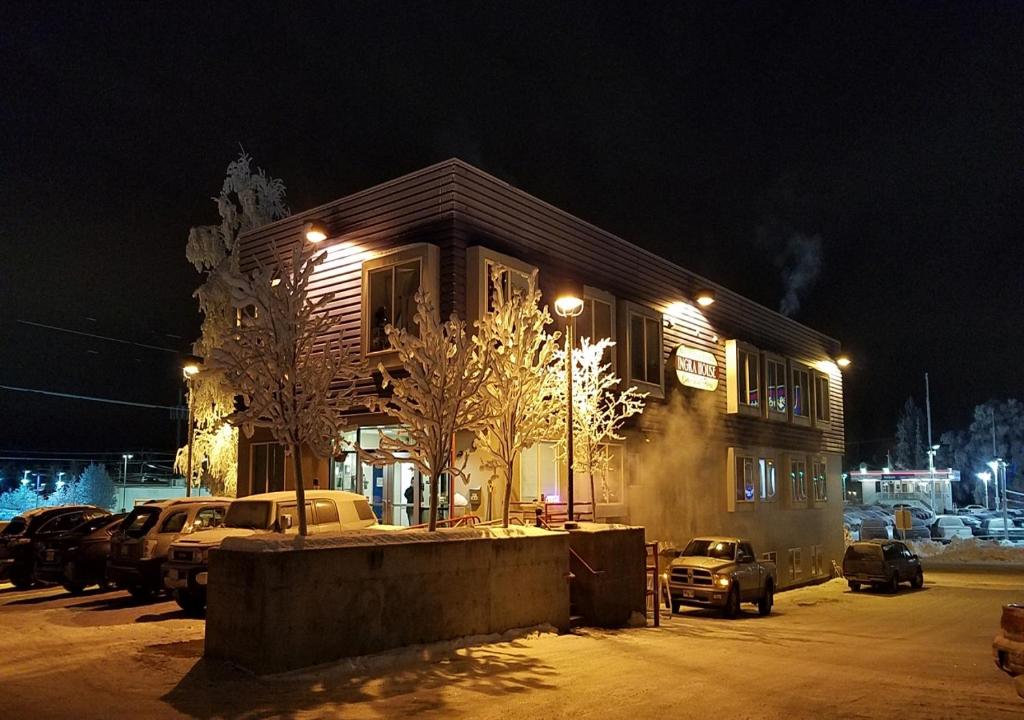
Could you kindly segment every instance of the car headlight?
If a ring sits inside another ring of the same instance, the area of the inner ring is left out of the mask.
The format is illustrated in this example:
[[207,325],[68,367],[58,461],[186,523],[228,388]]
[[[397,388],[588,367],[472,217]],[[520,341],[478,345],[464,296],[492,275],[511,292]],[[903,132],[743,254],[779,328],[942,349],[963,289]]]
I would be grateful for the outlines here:
[[712,575],[714,585],[718,587],[727,588],[731,583],[731,579],[730,575],[718,574],[717,573]]

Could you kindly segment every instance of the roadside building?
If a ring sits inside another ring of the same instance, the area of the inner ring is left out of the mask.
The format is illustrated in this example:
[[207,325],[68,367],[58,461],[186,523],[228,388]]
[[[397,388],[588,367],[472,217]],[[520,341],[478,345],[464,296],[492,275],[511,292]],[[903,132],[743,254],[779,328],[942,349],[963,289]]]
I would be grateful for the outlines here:
[[[611,362],[623,381],[648,393],[646,411],[626,427],[626,440],[611,447],[613,465],[591,498],[589,479],[577,477],[574,490],[583,510],[600,520],[645,524],[649,537],[682,544],[695,534],[735,534],[749,537],[759,552],[778,563],[781,585],[795,584],[826,575],[842,552],[842,502],[843,405],[838,342],[548,204],[460,160],[449,160],[260,228],[240,238],[240,266],[248,270],[301,243],[303,223],[316,220],[327,227],[328,237],[318,245],[329,254],[314,283],[317,290],[338,293],[330,309],[348,341],[375,364],[394,362],[383,331],[386,324],[410,325],[417,287],[429,288],[444,317],[454,312],[471,323],[487,311],[489,268],[500,265],[507,285],[522,286],[534,268],[549,306],[556,289],[573,282],[586,302],[576,335],[616,340]],[[368,497],[384,523],[411,524],[425,518],[427,483],[409,462],[378,468],[363,463],[351,452],[329,460],[302,457],[309,484],[361,492]],[[542,498],[553,515],[566,494],[566,470],[552,443],[540,443],[521,455],[513,499],[526,515]],[[292,487],[283,449],[259,434],[239,440],[239,495]],[[466,438],[457,438],[457,452],[467,454],[470,481],[454,488],[467,513],[500,518],[502,484],[495,481],[493,492]],[[401,431],[387,415],[353,414],[345,440],[372,451],[383,434]],[[367,395],[378,392],[372,376],[359,387]],[[447,505],[455,495],[441,481],[440,492]]]
[[947,468],[908,470],[886,469],[875,471],[864,469],[851,471],[847,481],[860,482],[862,502],[867,505],[878,504],[891,506],[906,505],[921,507],[938,513],[945,512],[952,512],[954,507],[952,489],[952,483],[960,481],[960,471]]

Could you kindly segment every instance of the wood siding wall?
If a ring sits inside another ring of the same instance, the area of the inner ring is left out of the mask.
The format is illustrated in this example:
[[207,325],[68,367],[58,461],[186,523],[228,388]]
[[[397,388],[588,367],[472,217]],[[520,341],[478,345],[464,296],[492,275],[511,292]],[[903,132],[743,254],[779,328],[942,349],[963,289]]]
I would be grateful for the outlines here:
[[[677,386],[671,354],[680,343],[714,353],[720,367],[720,384],[714,398],[721,421],[715,431],[720,440],[735,445],[760,445],[786,449],[843,454],[842,378],[834,365],[822,365],[837,356],[838,342],[581,220],[460,161],[452,159],[296,215],[242,236],[240,252],[243,270],[273,261],[275,250],[288,255],[300,239],[303,222],[313,219],[326,223],[331,237],[322,244],[329,252],[327,261],[317,274],[314,292],[336,292],[330,311],[337,319],[345,341],[360,344],[361,261],[379,252],[417,242],[435,243],[440,249],[440,310],[445,316],[452,312],[466,317],[466,249],[477,244],[520,259],[540,269],[541,286],[547,296],[556,283],[569,279],[610,292],[619,300],[627,300],[663,313],[673,326],[664,329],[665,386],[670,395]],[[832,424],[824,430],[726,414],[725,340],[737,339],[829,372]],[[700,287],[716,291],[716,304],[699,311],[690,300]],[[361,384],[364,392],[374,391],[369,378]]]

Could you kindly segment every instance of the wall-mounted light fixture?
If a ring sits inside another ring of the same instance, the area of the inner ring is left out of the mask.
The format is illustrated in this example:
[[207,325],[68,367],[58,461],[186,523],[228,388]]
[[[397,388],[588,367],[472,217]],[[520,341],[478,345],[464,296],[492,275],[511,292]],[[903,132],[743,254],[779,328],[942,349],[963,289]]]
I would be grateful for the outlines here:
[[322,223],[318,221],[311,221],[304,224],[303,233],[306,240],[314,244],[320,243],[328,237],[326,226]]
[[852,361],[847,355],[843,355],[836,358],[836,363],[839,368],[844,369],[850,366]]
[[710,289],[699,289],[694,295],[694,300],[702,307],[707,307],[713,304],[716,299],[715,291]]

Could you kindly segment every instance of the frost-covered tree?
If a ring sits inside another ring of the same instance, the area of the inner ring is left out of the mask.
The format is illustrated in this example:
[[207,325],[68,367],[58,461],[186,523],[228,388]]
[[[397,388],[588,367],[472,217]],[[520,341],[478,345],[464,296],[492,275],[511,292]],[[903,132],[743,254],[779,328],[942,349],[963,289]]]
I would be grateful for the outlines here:
[[924,417],[922,412],[911,397],[907,399],[897,424],[895,457],[893,461],[896,468],[901,469],[918,469],[927,467],[927,456],[923,431]]
[[[186,256],[204,280],[195,293],[203,319],[200,337],[194,344],[193,350],[198,356],[207,357],[233,332],[236,316],[229,286],[224,277],[238,272],[238,260],[235,248],[240,234],[289,215],[285,200],[285,187],[281,179],[269,177],[262,169],[253,170],[251,157],[243,151],[228,167],[220,194],[214,198],[221,220],[220,224],[191,228],[186,247]],[[200,467],[203,471],[202,480],[212,494],[234,496],[237,490],[237,432],[223,421],[233,410],[233,395],[220,372],[207,372],[192,379],[194,428],[193,449],[193,474]],[[177,452],[174,468],[178,473],[187,474],[187,444]],[[194,458],[205,458],[205,464],[196,462]]]
[[81,502],[103,508],[113,508],[116,500],[116,490],[114,482],[105,466],[97,463],[92,463],[87,466],[74,483]]
[[[602,497],[606,503],[610,499],[607,478],[611,458],[607,442],[625,439],[618,433],[626,420],[643,411],[646,394],[639,392],[635,386],[618,391],[619,379],[604,360],[607,350],[615,343],[606,337],[593,343],[582,337],[580,347],[573,350],[573,388],[574,472],[581,471],[588,475],[592,501],[596,503],[595,476],[600,476]],[[559,364],[563,368],[558,400],[561,406],[566,406],[564,369],[567,363],[565,350],[559,350]],[[558,446],[563,459],[566,454],[566,440],[564,436]]]
[[24,484],[17,487],[13,490],[0,494],[0,511],[4,511],[7,515],[15,515],[40,506],[45,504],[35,490],[30,484]]
[[360,451],[360,455],[369,463],[396,462],[400,453],[422,473],[430,478],[429,530],[436,530],[439,497],[438,480],[444,474],[452,482],[463,475],[463,469],[455,465],[452,449],[454,435],[460,431],[475,431],[484,423],[489,408],[483,400],[482,390],[488,377],[488,366],[466,333],[465,322],[452,315],[446,322],[441,322],[428,293],[422,290],[416,293],[415,333],[389,325],[385,329],[391,350],[396,352],[405,374],[393,374],[382,364],[378,366],[384,388],[392,388],[391,396],[381,401],[381,408],[403,425],[403,433],[394,437],[382,435],[379,449],[371,453]]
[[293,460],[300,536],[308,532],[300,449],[304,446],[322,458],[332,452],[344,423],[342,414],[353,405],[355,381],[363,367],[357,356],[343,343],[327,308],[335,295],[327,293],[314,300],[309,295],[309,281],[326,256],[326,251],[305,260],[298,246],[287,264],[279,257],[275,268],[259,268],[247,276],[237,272],[224,273],[234,307],[241,311],[238,327],[212,350],[204,372],[221,373],[233,395],[241,396],[244,407],[229,414],[226,420],[250,436],[257,427],[267,428],[274,439],[287,448]]
[[[973,488],[979,498],[984,494],[983,486],[977,481],[976,473],[989,470],[987,463],[995,457],[1001,457],[1010,467],[1019,466],[1024,459],[1024,403],[1015,399],[991,400],[975,407],[971,424],[967,429],[943,433],[937,462],[960,470],[962,479],[958,490]],[[1019,482],[1020,473],[1009,471],[1008,476],[1010,489],[1017,491],[1021,489]]]
[[558,393],[558,333],[550,334],[545,329],[553,321],[546,307],[540,307],[540,293],[536,285],[536,270],[531,274],[526,291],[505,290],[501,281],[502,267],[492,267],[492,310],[477,323],[476,345],[478,357],[485,359],[489,370],[488,380],[481,388],[481,398],[485,407],[486,422],[476,432],[476,446],[485,456],[482,465],[504,481],[503,525],[508,526],[512,493],[514,464],[521,452],[536,443],[556,436],[559,421],[564,417],[561,405],[551,401]]

